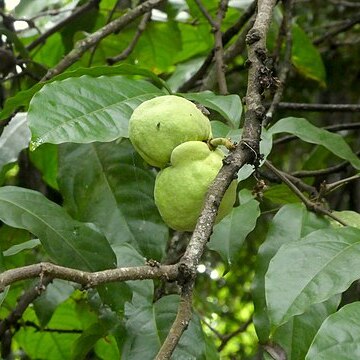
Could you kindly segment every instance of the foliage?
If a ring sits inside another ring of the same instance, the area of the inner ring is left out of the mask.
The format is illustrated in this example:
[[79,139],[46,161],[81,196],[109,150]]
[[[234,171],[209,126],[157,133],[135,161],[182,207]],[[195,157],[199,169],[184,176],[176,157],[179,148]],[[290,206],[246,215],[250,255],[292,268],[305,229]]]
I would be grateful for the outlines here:
[[[194,0],[158,2],[150,15],[143,11],[119,31],[112,32],[84,53],[78,54],[64,71],[54,77],[46,75],[71,54],[81,50],[80,41],[88,40],[91,33],[100,33],[112,21],[124,18],[144,2],[41,0],[30,2],[22,0],[12,11],[1,0],[0,47],[0,270],[0,323],[1,357],[5,359],[154,359],[169,333],[183,300],[181,284],[163,276],[143,277],[97,285],[41,273],[30,276],[27,265],[49,262],[85,273],[127,267],[161,268],[162,264],[178,264],[192,234],[175,232],[165,225],[155,205],[153,193],[157,170],[144,162],[128,140],[128,123],[133,110],[142,102],[161,95],[176,94],[197,103],[209,117],[214,137],[226,137],[255,153],[258,166],[246,163],[238,172],[237,200],[230,214],[214,227],[206,249],[199,262],[192,306],[192,318],[172,355],[172,359],[276,359],[307,360],[360,358],[359,335],[359,252],[360,226],[333,225],[342,210],[360,213],[359,158],[359,123],[355,122],[355,112],[311,112],[304,106],[288,110],[286,103],[353,103],[359,100],[359,15],[360,7],[354,2],[315,1],[295,2],[283,0],[275,6],[267,39],[267,62],[263,70],[271,81],[261,94],[267,110],[273,100],[282,71],[289,64],[282,102],[276,104],[274,116],[263,123],[259,155],[243,135],[251,99],[246,98],[249,75],[245,39],[254,11],[251,1],[231,1],[219,29],[206,18],[218,19],[219,1],[203,1],[206,15]],[[216,70],[214,34],[222,30],[224,69],[228,94],[221,91],[221,76]],[[4,285],[3,276],[10,269],[22,270],[22,275]],[[291,57],[286,58],[289,35],[292,40]],[[197,80],[193,76],[205,64],[205,70]],[[238,19],[244,19],[243,25],[236,30]],[[38,43],[39,33],[47,35]],[[290,7],[293,15],[286,19]]]

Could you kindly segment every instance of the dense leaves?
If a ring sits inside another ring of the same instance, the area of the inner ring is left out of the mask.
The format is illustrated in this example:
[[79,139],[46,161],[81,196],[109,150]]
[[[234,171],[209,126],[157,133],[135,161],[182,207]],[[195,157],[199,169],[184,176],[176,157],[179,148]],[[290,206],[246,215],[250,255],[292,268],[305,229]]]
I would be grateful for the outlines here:
[[[46,261],[85,271],[148,266],[157,268],[163,264],[179,264],[192,234],[170,230],[163,222],[154,201],[154,186],[158,170],[146,164],[128,140],[128,121],[134,109],[145,100],[172,93],[193,101],[210,119],[213,136],[228,139],[253,157],[233,175],[238,179],[237,200],[230,214],[210,230],[205,222],[199,226],[212,232],[203,254],[192,265],[197,274],[191,301],[193,315],[172,355],[171,359],[258,359],[319,360],[360,358],[359,341],[359,224],[360,213],[358,107],[340,113],[338,104],[357,104],[359,99],[359,17],[356,1],[278,1],[272,12],[265,50],[256,33],[248,33],[252,25],[265,21],[264,10],[272,1],[229,1],[226,10],[218,0],[201,1],[188,0],[168,1],[151,9],[156,1],[76,0],[21,0],[13,10],[11,1],[0,2],[0,281],[7,270],[28,272],[22,267]],[[167,275],[155,280],[145,279],[111,283],[92,288],[56,279],[47,285],[46,273],[35,279],[11,283],[0,295],[0,357],[6,359],[129,359],[154,360],[169,332],[187,292],[188,276],[181,262],[179,281],[168,281]],[[266,112],[277,94],[287,104],[275,102],[273,115]],[[126,25],[103,36],[116,20]],[[308,103],[322,110],[332,103],[331,112],[309,111]],[[52,78],[61,60],[67,68]],[[260,144],[253,140],[253,131],[259,127]],[[223,71],[227,90],[219,85]],[[84,52],[85,47],[95,37],[97,42]],[[126,20],[137,11],[139,15],[130,22]],[[223,151],[231,155],[230,143]],[[337,216],[350,227],[336,222]],[[278,171],[270,171],[270,162]]]

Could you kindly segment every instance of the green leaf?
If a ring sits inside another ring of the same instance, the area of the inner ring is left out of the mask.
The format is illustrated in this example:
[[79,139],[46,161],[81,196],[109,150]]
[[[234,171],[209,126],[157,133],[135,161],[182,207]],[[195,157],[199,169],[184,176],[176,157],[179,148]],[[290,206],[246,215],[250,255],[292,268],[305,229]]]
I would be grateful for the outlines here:
[[[15,333],[14,339],[17,343],[31,359],[43,359],[56,360],[71,359],[71,351],[73,343],[79,337],[83,327],[76,310],[76,304],[74,300],[70,299],[58,306],[48,325],[48,329],[56,329],[61,330],[58,332],[42,332],[28,326],[21,326],[18,332]],[[29,306],[23,317],[23,321],[26,321],[37,324],[37,319],[33,309]],[[62,330],[68,330],[68,332],[60,332]]]
[[59,304],[65,301],[74,291],[74,287],[67,282],[62,280],[54,279],[47,287],[45,292],[39,297],[34,301],[34,308],[41,327],[45,327],[48,323]]
[[324,130],[313,125],[303,118],[288,117],[280,120],[269,129],[269,133],[273,135],[279,133],[290,133],[309,143],[321,145],[328,149],[332,153],[345,160],[350,162],[355,169],[360,169],[360,159],[354,154],[349,146],[341,135]]
[[106,338],[102,338],[97,341],[94,348],[95,348],[96,355],[100,357],[102,359],[120,359],[120,355],[117,343],[114,336],[111,336],[107,335]]
[[20,107],[27,107],[35,93],[37,93],[44,85],[57,81],[64,80],[70,78],[77,78],[85,75],[93,77],[124,75],[139,75],[151,79],[154,84],[159,88],[165,88],[170,93],[170,89],[168,89],[165,81],[156,76],[153,72],[131,64],[122,64],[115,66],[100,66],[89,68],[80,68],[64,72],[45,82],[35,84],[32,88],[18,92],[15,96],[8,98],[5,103],[4,107],[0,113],[0,120],[6,119]]
[[272,340],[283,348],[287,355],[287,360],[303,360],[312,342],[315,335],[323,322],[328,316],[336,311],[341,299],[340,295],[334,297],[323,303],[312,305],[308,311],[303,314],[291,318],[288,322],[277,329],[272,337]]
[[294,193],[294,192],[290,190],[288,186],[284,184],[276,184],[278,185],[271,184],[271,186],[267,187],[263,193],[264,197],[264,198],[269,200],[275,204],[279,204],[283,205],[291,203],[300,203],[301,201]]
[[15,255],[24,250],[32,249],[41,244],[40,240],[38,239],[31,239],[33,240],[26,241],[20,244],[14,245],[7,249],[8,250],[3,251],[3,255],[6,256],[11,256]]
[[75,342],[73,348],[71,359],[78,360],[82,359],[86,359],[86,356],[94,346],[94,345],[98,340],[107,335],[108,329],[104,322],[98,322],[93,324],[83,332],[79,338]]
[[140,38],[133,52],[130,56],[139,66],[148,68],[157,73],[168,72],[173,65],[175,57],[181,49],[181,41],[180,32],[175,21],[169,20],[165,22],[153,21],[147,24],[146,30]]
[[167,80],[168,85],[172,91],[176,92],[178,88],[191,78],[201,66],[205,58],[203,57],[196,57],[185,62],[177,64],[175,71],[172,74]]
[[285,322],[293,316],[304,312],[312,305],[325,301],[334,295],[342,292],[348,288],[352,282],[360,278],[360,230],[349,227],[344,227],[337,229],[324,229],[316,231],[297,241],[284,245],[273,258],[265,278],[265,288],[269,314],[273,326],[277,327]]
[[[127,319],[126,324],[128,335],[124,345],[121,358],[130,360],[154,359],[161,345],[165,339],[176,316],[179,303],[179,296],[175,295],[170,295],[163,297],[154,304],[139,306],[136,304],[126,304],[125,313]],[[172,356],[172,359],[177,360],[183,359],[192,360],[207,360],[206,355],[207,349],[206,338],[202,330],[198,316],[195,313],[187,329],[182,336],[179,343]]]
[[238,256],[238,252],[244,242],[246,237],[255,227],[257,219],[260,214],[259,203],[254,198],[233,209],[231,213],[222,220],[219,224],[215,225],[213,233],[208,244],[208,248],[217,252],[228,267],[232,266],[234,261]]
[[292,62],[296,69],[302,74],[307,77],[317,81],[323,86],[327,85],[326,84],[326,78],[325,67],[323,62],[319,51],[313,44],[311,40],[307,34],[296,24],[292,24]]
[[101,229],[113,246],[129,243],[146,257],[160,260],[164,252],[168,234],[168,229],[161,219],[154,202],[153,193],[155,178],[155,172],[149,168],[135,151],[127,138],[111,143],[97,143],[86,145],[66,144],[59,149],[59,185],[66,205],[73,217],[81,221],[94,223]]
[[0,188],[0,220],[13,227],[25,229],[37,236],[40,240],[45,250],[52,259],[59,264],[65,266],[74,267],[81,269],[95,271],[114,267],[116,261],[115,256],[108,242],[101,233],[88,225],[74,220],[58,205],[45,198],[41,193],[31,190],[25,189],[18,187],[7,186]]
[[29,152],[29,156],[31,161],[35,166],[41,172],[42,178],[46,183],[54,189],[58,190],[57,178],[58,168],[58,146],[51,144],[43,144],[34,151]]
[[196,101],[204,106],[216,111],[228,121],[229,125],[236,129],[239,127],[242,110],[242,105],[240,97],[237,95],[217,95],[210,91],[204,91],[206,92],[192,93],[188,93],[178,94],[190,100]]
[[30,104],[28,115],[29,125],[32,132],[32,150],[45,142],[57,144],[66,142],[87,143],[97,141],[108,142],[120,137],[128,137],[128,121],[134,109],[142,102],[160,94],[159,90],[154,86],[144,81],[127,79],[123,77],[103,77],[95,78],[87,76],[77,78],[71,78],[45,85],[33,98]]
[[337,312],[329,316],[324,322],[316,335],[304,360],[330,360],[328,359],[345,360],[356,359],[360,358],[360,302],[354,302],[343,307]]
[[254,319],[254,323],[257,334],[261,342],[266,342],[270,333],[270,327],[265,299],[265,277],[270,261],[274,256],[282,245],[287,243],[291,243],[316,230],[329,226],[328,222],[312,213],[308,212],[302,204],[290,204],[282,207],[275,216],[271,223],[264,243],[260,246],[257,259],[255,275],[252,287],[253,289],[252,294],[255,308]]
[[0,171],[3,166],[9,163],[17,161],[19,154],[23,149],[27,148],[30,140],[31,135],[28,127],[26,113],[17,113],[12,119],[9,123],[4,129],[0,137]]

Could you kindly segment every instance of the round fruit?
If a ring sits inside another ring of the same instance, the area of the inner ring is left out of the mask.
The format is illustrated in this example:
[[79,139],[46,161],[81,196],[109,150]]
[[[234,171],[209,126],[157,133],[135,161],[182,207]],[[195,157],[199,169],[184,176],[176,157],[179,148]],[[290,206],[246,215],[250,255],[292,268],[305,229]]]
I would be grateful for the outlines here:
[[[334,211],[331,213],[340,219],[350,226],[360,229],[360,214],[354,211],[346,210],[342,211]],[[330,222],[333,227],[341,227],[344,225],[342,225],[334,219],[330,219]]]
[[208,140],[211,136],[211,127],[208,118],[191,102],[181,97],[170,95],[164,95],[144,102],[135,109],[129,121],[129,137],[134,147],[146,162],[153,166],[162,168],[170,162],[170,157],[172,152],[175,147],[184,142],[192,140]]
[[[211,151],[206,143],[198,141],[190,141],[181,144],[174,149],[171,156],[171,166],[166,168],[159,172],[156,179],[154,192],[155,202],[163,219],[168,226],[176,230],[183,231],[193,231],[203,206],[204,198],[207,191],[222,166],[222,160],[225,154],[219,149]],[[221,202],[216,220],[217,223],[230,212],[236,199],[236,192],[237,182],[233,181],[227,190]]]

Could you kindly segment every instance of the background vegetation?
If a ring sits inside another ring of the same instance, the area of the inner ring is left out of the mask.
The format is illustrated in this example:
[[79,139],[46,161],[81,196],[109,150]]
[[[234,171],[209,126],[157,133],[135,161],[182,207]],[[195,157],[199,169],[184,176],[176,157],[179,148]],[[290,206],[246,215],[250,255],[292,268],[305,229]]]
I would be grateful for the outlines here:
[[[360,359],[359,319],[360,237],[359,127],[360,4],[355,0],[282,0],[220,0],[122,1],[110,0],[22,0],[11,10],[10,2],[0,1],[0,223],[0,323],[1,357],[5,359],[179,359]],[[153,188],[157,170],[144,163],[127,138],[127,124],[133,109],[145,100],[169,93],[179,94],[207,108],[214,135],[227,137],[238,143],[210,192],[219,199],[236,172],[239,176],[238,200],[231,214],[213,228],[215,202],[207,201],[194,234],[174,232],[163,223],[153,201]]]

